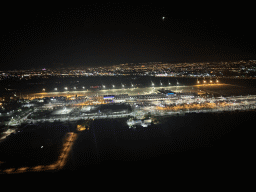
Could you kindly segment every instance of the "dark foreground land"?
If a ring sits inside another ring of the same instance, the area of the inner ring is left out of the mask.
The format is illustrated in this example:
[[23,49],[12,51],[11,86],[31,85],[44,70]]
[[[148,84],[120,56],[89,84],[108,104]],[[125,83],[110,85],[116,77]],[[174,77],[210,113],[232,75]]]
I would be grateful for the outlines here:
[[[125,120],[94,120],[89,130],[77,133],[79,134],[70,152],[67,163],[62,170],[54,173],[56,174],[77,174],[75,173],[98,174],[115,173],[125,175],[129,173],[139,174],[152,173],[152,171],[157,171],[170,174],[174,172],[201,171],[207,172],[218,171],[223,172],[249,170],[254,160],[254,151],[255,141],[253,132],[256,114],[255,110],[244,112],[233,112],[198,114],[189,114],[185,116],[175,116],[163,119],[160,119],[160,124],[150,126],[146,128],[138,127],[135,129],[130,129],[124,124]],[[11,160],[11,164],[18,166],[34,165],[37,163],[50,163],[56,160],[59,149],[61,145],[61,137],[65,132],[75,130],[75,124],[71,125],[56,125],[45,128],[41,127],[30,132],[29,137],[30,144],[22,144],[24,139],[14,137],[0,144],[1,153],[1,157],[0,161]],[[20,147],[18,151],[13,145],[11,149],[11,142]],[[35,174],[47,174],[52,172],[39,172]],[[45,145],[45,150],[34,146],[40,146]],[[47,134],[39,134],[40,130],[44,130]],[[34,174],[34,172],[29,172],[28,174]]]
[[154,170],[161,170],[169,172],[176,170],[185,171],[190,169],[205,170],[223,169],[225,170],[230,169],[235,170],[242,169],[252,164],[253,154],[253,150],[255,143],[253,132],[253,125],[256,115],[256,111],[252,112],[238,112],[226,113],[204,114],[190,114],[184,117],[173,117],[164,120],[162,124],[156,125],[146,128],[127,129],[120,127],[119,121],[114,121],[109,125],[100,120],[95,122],[90,132],[83,132],[78,139],[74,146],[67,168],[72,171],[101,171],[124,171],[128,171],[140,172]]

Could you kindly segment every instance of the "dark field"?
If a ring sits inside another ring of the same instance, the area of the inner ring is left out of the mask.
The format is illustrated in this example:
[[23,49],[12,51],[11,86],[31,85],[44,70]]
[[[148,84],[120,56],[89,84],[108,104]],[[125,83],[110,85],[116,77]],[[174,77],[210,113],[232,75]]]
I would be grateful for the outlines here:
[[15,168],[27,166],[30,167],[38,165],[45,165],[53,163],[58,157],[60,149],[62,148],[64,134],[69,131],[69,127],[65,125],[57,123],[43,123],[45,124],[33,125],[27,125],[23,128],[20,128],[16,134],[11,134],[7,139],[0,143],[0,161],[5,162],[0,169],[4,169],[10,167],[15,167]]
[[122,171],[155,170],[162,169],[168,171],[180,169],[182,170],[198,168],[200,170],[225,169],[231,169],[234,163],[237,163],[236,168],[241,170],[244,166],[248,166],[252,162],[253,154],[252,152],[255,141],[252,134],[253,126],[249,124],[254,122],[256,112],[235,112],[231,113],[199,114],[193,114],[183,117],[173,117],[163,120],[162,124],[144,128],[128,129],[122,126],[119,121],[113,120],[107,122],[104,120],[95,120],[89,132],[82,132],[75,144],[68,163],[65,169],[71,171],[78,172],[89,171]]
[[[64,92],[65,91],[64,87],[68,87],[71,92],[73,87],[77,87],[75,91],[83,91],[82,87],[84,86],[85,90],[93,86],[100,86],[105,85],[107,89],[112,89],[113,83],[117,89],[122,88],[123,83],[126,88],[130,88],[132,83],[135,87],[151,87],[151,82],[155,83],[155,87],[160,87],[160,81],[162,82],[162,86],[169,86],[169,82],[171,86],[176,86],[178,81],[180,86],[191,86],[197,84],[197,78],[166,77],[140,76],[105,76],[99,77],[94,77],[49,77],[48,79],[38,78],[34,78],[27,80],[22,80],[18,81],[14,80],[2,80],[0,84],[0,90],[5,91],[5,88],[11,89],[19,94],[29,94],[42,92],[42,89],[45,88],[46,92],[50,92],[54,91],[54,88],[58,88],[58,91]],[[256,84],[256,79],[229,79],[221,78],[218,82],[222,83],[235,85],[246,88],[255,88]],[[198,78],[199,81],[202,82],[204,78]],[[211,80],[216,81],[216,77]],[[207,78],[205,79],[208,81],[211,79]]]
[[[176,116],[159,119],[162,123],[157,125],[153,125],[146,128],[138,127],[135,129],[129,129],[125,124],[126,119],[112,120],[94,120],[89,130],[78,133],[78,137],[73,146],[69,154],[67,163],[62,170],[56,173],[64,174],[75,173],[88,173],[86,174],[113,172],[141,172],[157,170],[172,171],[184,171],[197,169],[199,171],[233,170],[235,163],[235,170],[242,170],[251,166],[254,158],[253,149],[255,145],[255,141],[253,133],[254,128],[253,124],[256,116],[256,111],[249,111],[245,112],[234,112],[199,114],[189,114],[185,116]],[[75,131],[75,124],[64,125],[56,124],[41,124],[10,137],[5,141],[0,144],[0,161],[7,162],[1,165],[2,170],[9,167],[14,167],[44,165],[50,164],[57,159],[62,143],[63,135],[68,131]]]

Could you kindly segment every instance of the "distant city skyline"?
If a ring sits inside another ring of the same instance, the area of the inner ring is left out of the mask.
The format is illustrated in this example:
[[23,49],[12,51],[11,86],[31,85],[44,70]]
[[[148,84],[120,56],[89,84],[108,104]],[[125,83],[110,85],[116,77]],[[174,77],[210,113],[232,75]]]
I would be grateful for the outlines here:
[[131,63],[119,64],[110,66],[100,67],[95,66],[93,67],[74,67],[44,68],[15,70],[10,70],[0,71],[0,80],[13,79],[19,79],[44,78],[48,78],[54,76],[65,77],[86,76],[84,77],[93,76],[125,76],[129,75],[136,76],[146,76],[169,77],[192,77],[196,78],[201,77],[212,77],[216,78],[220,77],[237,78],[256,78],[256,60],[239,60],[241,61],[218,62],[202,62],[180,63],[165,63],[159,62],[137,63]]

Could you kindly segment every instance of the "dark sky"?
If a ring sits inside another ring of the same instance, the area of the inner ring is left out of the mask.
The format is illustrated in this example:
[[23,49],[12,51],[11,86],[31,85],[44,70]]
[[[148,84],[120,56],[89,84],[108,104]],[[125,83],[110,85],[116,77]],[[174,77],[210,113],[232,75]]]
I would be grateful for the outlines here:
[[[254,33],[254,11],[240,7],[222,7],[207,5],[203,6],[193,4],[184,6],[175,4],[175,5],[160,3],[131,4],[123,3],[92,3],[78,7],[73,7],[69,5],[39,5],[23,4],[14,6],[10,5],[3,6],[1,12],[1,18],[0,58],[1,70],[10,69],[20,69],[75,66],[76,67],[99,66],[135,62],[177,62],[218,61],[249,59],[256,59]],[[164,15],[165,21],[161,20]]]

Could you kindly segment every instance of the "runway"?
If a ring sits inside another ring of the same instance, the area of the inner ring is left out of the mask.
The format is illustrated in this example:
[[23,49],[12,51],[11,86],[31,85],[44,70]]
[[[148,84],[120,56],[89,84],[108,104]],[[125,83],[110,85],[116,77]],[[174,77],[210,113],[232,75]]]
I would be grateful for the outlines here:
[[256,88],[248,87],[241,86],[232,84],[227,84],[221,83],[223,84],[204,84],[184,86],[174,86],[152,87],[148,87],[138,88],[140,87],[132,88],[109,89],[89,89],[78,91],[67,91],[59,92],[55,91],[51,92],[31,93],[24,98],[32,99],[36,98],[53,97],[62,96],[70,98],[71,97],[87,96],[88,97],[94,96],[113,95],[127,94],[132,96],[133,95],[139,95],[152,94],[157,93],[157,90],[161,89],[165,89],[170,90],[174,92],[181,93],[196,93],[200,95],[203,94],[207,94],[217,96],[225,96],[248,95],[248,94],[252,95],[256,95]]
[[131,88],[113,89],[100,89],[102,90],[97,89],[93,90],[94,89],[88,89],[84,91],[75,91],[55,92],[45,92],[28,94],[27,97],[30,98],[41,98],[46,97],[63,96],[67,97],[84,96],[92,96],[99,95],[97,96],[104,95],[114,95],[127,94],[132,96],[133,95],[137,95],[152,94],[157,93],[157,90],[162,89],[166,89],[170,90],[174,92],[197,92],[197,89],[194,88],[194,86],[166,86],[164,87],[152,87],[138,88],[140,87],[135,88]]

